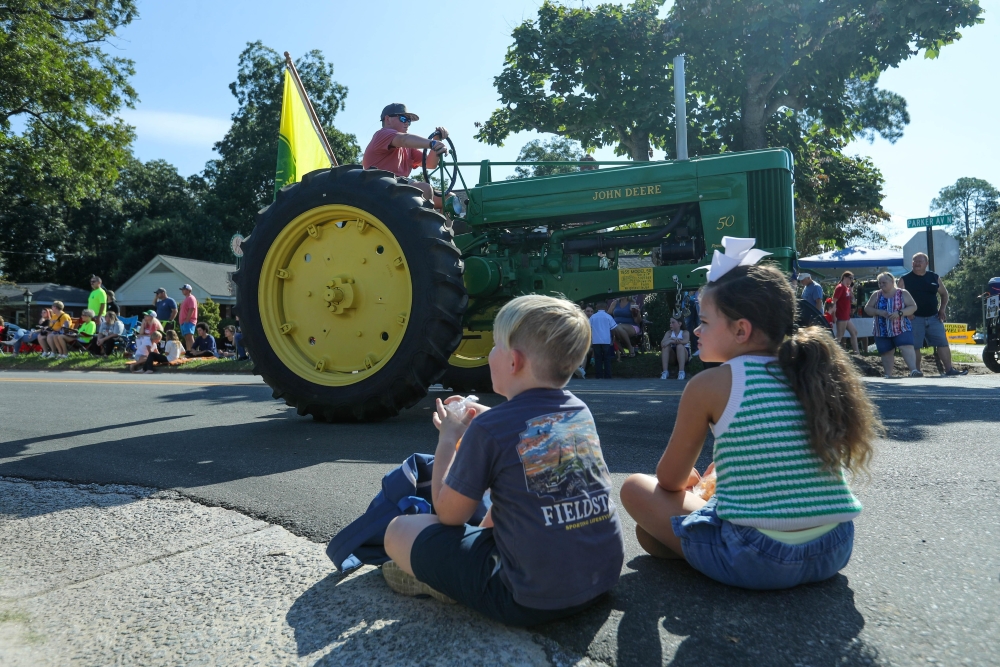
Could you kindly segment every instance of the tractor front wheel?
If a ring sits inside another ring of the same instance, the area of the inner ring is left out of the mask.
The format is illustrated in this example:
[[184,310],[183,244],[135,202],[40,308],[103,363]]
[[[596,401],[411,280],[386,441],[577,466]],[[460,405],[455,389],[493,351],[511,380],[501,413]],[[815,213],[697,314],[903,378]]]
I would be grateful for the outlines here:
[[352,165],[309,173],[300,182],[281,189],[274,203],[259,213],[252,235],[243,243],[244,261],[235,278],[242,335],[258,372],[278,397],[301,413],[325,421],[375,421],[391,417],[427,395],[427,387],[441,377],[451,353],[461,342],[461,319],[468,301],[462,278],[463,267],[447,221],[424,201],[419,190],[396,179],[392,173]]

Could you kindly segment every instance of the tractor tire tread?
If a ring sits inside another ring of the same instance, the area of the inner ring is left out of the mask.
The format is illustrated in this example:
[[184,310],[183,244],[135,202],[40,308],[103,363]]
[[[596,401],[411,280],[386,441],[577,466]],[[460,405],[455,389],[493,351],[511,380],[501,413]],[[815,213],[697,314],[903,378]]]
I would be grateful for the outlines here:
[[[236,307],[243,323],[243,343],[255,360],[255,369],[272,389],[272,395],[294,408],[299,415],[311,415],[316,421],[331,422],[380,421],[398,414],[427,395],[427,387],[444,374],[449,356],[462,340],[462,316],[469,302],[462,278],[463,264],[451,230],[443,216],[423,206],[419,189],[399,181],[393,173],[349,165],[309,173],[301,182],[281,188],[274,203],[258,212],[255,228],[245,244],[245,260],[234,278],[239,292],[251,298]],[[399,237],[400,231],[413,230],[404,248],[408,262],[419,261],[420,286],[414,283],[414,305],[409,319],[414,336],[404,336],[401,346],[407,345],[409,359],[394,366],[394,360],[368,380],[342,387],[326,387],[308,383],[283,365],[268,345],[255,310],[259,271],[271,243],[285,225],[306,210],[350,197],[378,201],[382,211],[390,211],[398,226],[383,213],[378,216]],[[418,308],[418,294],[427,295],[426,302]]]

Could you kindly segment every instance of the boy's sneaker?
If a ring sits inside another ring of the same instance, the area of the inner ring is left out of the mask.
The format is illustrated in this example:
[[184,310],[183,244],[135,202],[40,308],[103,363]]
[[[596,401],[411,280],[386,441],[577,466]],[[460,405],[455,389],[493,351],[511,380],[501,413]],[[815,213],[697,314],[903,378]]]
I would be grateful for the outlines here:
[[60,359],[68,359],[70,355],[66,354],[61,354],[57,356]]
[[946,376],[963,376],[968,374],[968,369],[960,371],[954,368],[954,367],[944,374]]
[[909,375],[909,377],[922,377],[925,375],[918,369],[914,369],[916,370],[911,371]]
[[669,372],[664,370],[661,374],[660,378],[661,380],[665,380],[669,379]]
[[419,581],[413,576],[402,570],[395,562],[390,560],[381,566],[383,577],[390,588],[398,593],[409,596],[428,595],[446,604],[455,604],[456,601]]
[[54,355],[51,354],[53,353],[47,352],[43,352],[40,354],[40,358],[48,358]]
[[680,371],[678,374],[678,380],[684,380],[686,377],[686,375],[684,371]]

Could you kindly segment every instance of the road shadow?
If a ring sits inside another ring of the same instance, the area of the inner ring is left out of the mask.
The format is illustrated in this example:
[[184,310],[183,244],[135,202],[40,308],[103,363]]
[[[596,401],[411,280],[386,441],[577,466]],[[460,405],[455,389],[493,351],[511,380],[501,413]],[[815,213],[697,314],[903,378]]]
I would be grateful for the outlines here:
[[827,581],[783,591],[759,592],[724,586],[696,572],[682,561],[664,561],[641,555],[628,563],[629,570],[607,598],[579,616],[536,628],[537,632],[554,639],[570,650],[613,665],[662,665],[665,653],[674,653],[670,665],[749,665],[776,664],[821,666],[878,664],[878,652],[857,638],[865,623],[854,602],[854,592],[845,576],[839,575]]
[[0,458],[6,458],[16,456],[23,452],[29,446],[36,443],[99,433],[115,429],[128,428],[189,417],[193,415],[173,415],[109,425],[85,429],[79,429],[67,432],[4,442],[0,442]]
[[314,666],[424,664],[486,665],[499,664],[529,664],[538,659],[539,647],[524,633],[508,629],[460,605],[447,605],[431,599],[419,599],[393,593],[386,585],[379,570],[374,569],[342,579],[332,574],[317,582],[298,597],[286,613],[285,622],[292,628],[299,659],[308,656]]
[[0,477],[0,517],[6,520],[25,519],[82,507],[93,507],[104,508],[125,505],[147,497],[152,493],[150,489],[124,485],[104,485],[90,484],[80,487],[65,482],[47,481],[28,481],[16,478],[8,478]]
[[946,386],[905,386],[902,382],[897,390],[888,383],[880,384],[879,389],[870,393],[878,407],[887,430],[887,439],[908,442],[924,440],[930,437],[928,428],[956,423],[969,424],[980,423],[993,426],[1000,424],[1000,411],[987,406],[1000,404],[1000,388],[963,387],[957,384],[962,378],[952,378],[956,385]]
[[156,400],[168,403],[204,402],[213,405],[223,405],[247,402],[258,402],[269,398],[271,394],[271,388],[265,384],[228,384],[184,386],[183,391],[172,393],[160,397]]

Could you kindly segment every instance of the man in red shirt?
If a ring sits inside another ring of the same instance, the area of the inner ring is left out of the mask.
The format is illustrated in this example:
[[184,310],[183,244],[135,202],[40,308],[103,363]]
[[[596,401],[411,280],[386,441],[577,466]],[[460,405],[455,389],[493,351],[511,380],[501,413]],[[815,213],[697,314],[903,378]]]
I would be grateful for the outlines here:
[[854,278],[853,273],[847,271],[842,274],[840,282],[835,289],[833,299],[835,304],[836,336],[838,344],[848,330],[851,334],[851,342],[854,354],[859,354],[858,333],[855,326],[851,320],[852,305],[857,302],[852,289]]
[[[407,133],[412,121],[418,121],[420,117],[407,111],[406,106],[400,103],[388,104],[382,111],[381,117],[382,128],[374,134],[364,153],[362,165],[366,169],[373,168],[391,171],[400,177],[407,178],[413,169],[422,166],[422,149],[430,149],[427,159],[427,170],[436,168],[441,157],[449,153],[444,141],[448,136],[448,131],[443,127],[435,128],[441,138],[429,139]],[[411,184],[419,188],[427,199],[431,201],[433,192],[430,184],[411,180]],[[433,197],[435,207],[440,208],[442,203],[439,197]]]

